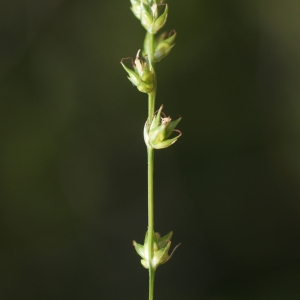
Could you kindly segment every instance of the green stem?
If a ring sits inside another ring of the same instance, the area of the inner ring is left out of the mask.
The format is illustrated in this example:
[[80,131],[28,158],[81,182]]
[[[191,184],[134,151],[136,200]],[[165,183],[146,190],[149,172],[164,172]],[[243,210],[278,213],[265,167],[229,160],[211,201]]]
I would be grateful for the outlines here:
[[[147,150],[148,174],[148,256],[149,262],[148,260],[149,268],[149,300],[153,300],[154,296],[154,282],[155,270],[152,265],[153,251],[153,246],[154,224],[154,210],[153,187],[153,182],[154,160],[154,150],[152,147],[148,147]],[[151,67],[153,68],[154,76],[155,83],[152,92],[148,94],[148,120],[150,124],[151,124],[154,113],[155,105],[155,100],[157,87],[156,82],[156,75],[154,69],[153,56],[154,58],[154,35],[151,35],[150,50],[149,48],[150,53],[148,53],[149,58]]]
[[148,260],[149,268],[149,300],[153,300],[154,288],[154,275],[155,271],[152,265],[153,251],[153,245],[154,223],[154,211],[153,190],[153,180],[154,158],[154,150],[153,148],[149,148],[147,149],[148,157],[148,254],[149,262]]
[[[149,300],[153,300],[154,290],[154,280],[155,270],[152,266],[153,250],[153,246],[154,224],[154,208],[153,185],[154,161],[154,150],[152,147],[148,147],[147,150],[148,174],[148,254],[149,262],[148,260],[149,268]],[[155,104],[155,92],[149,94],[148,101],[148,112],[150,123],[153,117]]]

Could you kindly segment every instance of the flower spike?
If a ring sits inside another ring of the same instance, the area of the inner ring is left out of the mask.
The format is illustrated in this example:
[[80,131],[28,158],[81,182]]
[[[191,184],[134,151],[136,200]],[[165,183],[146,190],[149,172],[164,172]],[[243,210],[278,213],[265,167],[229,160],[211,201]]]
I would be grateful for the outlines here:
[[136,56],[136,59],[133,61],[131,58],[134,70],[134,71],[125,66],[124,62],[122,61],[129,58],[124,58],[120,62],[127,73],[129,75],[128,78],[132,83],[134,85],[135,85],[140,92],[149,93],[153,90],[154,84],[154,72],[152,68],[146,59],[142,58],[139,57],[140,51],[139,49]]
[[[163,106],[163,104],[158,111],[156,115],[154,115],[153,119],[150,125],[147,119],[144,129],[144,139],[147,146],[156,149],[161,149],[166,148],[170,146],[175,143],[182,134],[180,130],[174,129],[180,121],[181,117],[174,121],[169,117],[161,117]],[[169,139],[169,137],[174,131],[178,133],[176,137]]]
[[[153,257],[151,261],[152,268],[155,270],[158,266],[167,262],[172,256],[172,255],[177,248],[180,244],[179,244],[175,247],[170,256],[168,253],[169,250],[171,245],[171,238],[173,234],[172,230],[171,232],[161,238],[159,233],[153,233]],[[149,267],[148,242],[148,231],[147,231],[145,236],[144,245],[139,244],[135,241],[133,241],[133,247],[134,245],[136,251],[141,258],[141,263],[147,270]]]

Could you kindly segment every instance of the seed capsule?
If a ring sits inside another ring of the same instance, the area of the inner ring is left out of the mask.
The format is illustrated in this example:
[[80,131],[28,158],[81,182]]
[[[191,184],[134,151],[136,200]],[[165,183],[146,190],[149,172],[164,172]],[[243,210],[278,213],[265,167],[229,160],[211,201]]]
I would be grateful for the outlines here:
[[[147,119],[144,129],[144,139],[147,147],[157,149],[161,149],[166,148],[170,146],[175,143],[182,134],[181,131],[174,129],[180,121],[181,117],[174,121],[169,117],[161,118],[162,110],[163,106],[161,106],[157,113],[153,118],[153,119],[150,125]],[[168,138],[174,131],[179,133],[176,137],[169,139]]]

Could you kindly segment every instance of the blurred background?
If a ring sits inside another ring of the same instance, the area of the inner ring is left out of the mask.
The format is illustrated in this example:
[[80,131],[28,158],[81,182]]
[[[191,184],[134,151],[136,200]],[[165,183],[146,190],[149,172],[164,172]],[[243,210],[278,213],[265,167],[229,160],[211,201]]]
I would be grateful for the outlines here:
[[[144,30],[129,9],[130,1],[62,0],[2,0],[0,4],[0,288],[0,298],[4,300],[41,300],[148,299],[148,272],[143,269],[131,243],[133,239],[142,242],[147,228],[146,150],[142,133],[147,114],[147,96],[137,91],[128,80],[119,62],[124,57],[133,57],[142,46]],[[158,83],[157,107],[163,103],[167,114],[175,118],[180,114],[184,118],[178,127],[184,134],[173,147],[155,153],[155,229],[163,234],[174,230],[173,245],[182,243],[169,263],[159,268],[156,277],[155,299],[197,300],[266,299],[300,299],[300,38],[300,1],[232,0],[227,1],[169,0],[169,18],[164,30],[176,29],[178,34],[175,46],[170,55],[157,65]]]

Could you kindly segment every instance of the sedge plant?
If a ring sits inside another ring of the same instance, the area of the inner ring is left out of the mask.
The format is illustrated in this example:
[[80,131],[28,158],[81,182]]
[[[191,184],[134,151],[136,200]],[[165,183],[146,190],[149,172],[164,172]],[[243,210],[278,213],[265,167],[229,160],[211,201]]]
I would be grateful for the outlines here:
[[[155,65],[168,55],[171,50],[174,46],[174,41],[176,37],[176,33],[173,29],[170,33],[164,32],[157,36],[157,32],[164,26],[167,20],[168,12],[168,5],[165,0],[130,0],[131,4],[131,9],[134,14],[146,31],[143,48],[137,51],[135,59],[127,58],[122,58],[121,63],[128,75],[128,78],[131,82],[139,91],[148,95],[148,116],[144,128],[144,138],[147,149],[148,181],[148,227],[143,245],[133,241],[136,252],[140,255],[142,266],[149,270],[149,300],[153,300],[154,294],[154,282],[155,272],[158,266],[167,262],[176,248],[176,246],[170,256],[169,251],[171,244],[172,231],[165,236],[161,237],[159,233],[154,231],[154,207],[153,184],[154,156],[154,150],[167,148],[176,142],[181,135],[180,131],[175,128],[182,118],[173,121],[163,113],[163,105],[155,112],[155,105],[157,89],[157,78],[155,70]],[[132,68],[125,65],[125,60],[131,60]]]

